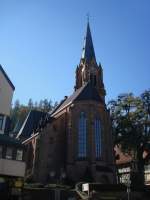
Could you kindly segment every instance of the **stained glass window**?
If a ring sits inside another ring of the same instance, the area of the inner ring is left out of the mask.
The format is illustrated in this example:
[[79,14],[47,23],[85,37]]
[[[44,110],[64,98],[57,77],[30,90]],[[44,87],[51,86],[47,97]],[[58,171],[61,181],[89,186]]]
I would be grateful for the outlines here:
[[101,154],[101,123],[100,119],[95,119],[94,124],[94,128],[95,142],[95,152],[96,158],[100,158]]

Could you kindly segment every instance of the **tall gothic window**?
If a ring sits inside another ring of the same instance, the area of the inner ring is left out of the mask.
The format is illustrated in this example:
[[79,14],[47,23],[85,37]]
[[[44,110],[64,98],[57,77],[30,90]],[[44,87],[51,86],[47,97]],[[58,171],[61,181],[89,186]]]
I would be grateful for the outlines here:
[[87,155],[87,138],[86,131],[87,133],[86,128],[86,116],[84,112],[81,112],[80,115],[78,127],[78,157],[81,158],[85,158]]
[[101,122],[99,118],[96,118],[94,122],[94,129],[95,143],[95,155],[97,159],[99,159],[101,155],[101,141],[102,143],[101,138],[101,130],[102,132],[101,126]]

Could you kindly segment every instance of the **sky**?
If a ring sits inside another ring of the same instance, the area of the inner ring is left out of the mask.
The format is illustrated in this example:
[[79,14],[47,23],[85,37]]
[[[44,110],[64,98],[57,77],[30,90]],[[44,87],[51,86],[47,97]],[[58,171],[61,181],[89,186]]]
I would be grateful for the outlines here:
[[90,24],[94,46],[97,62],[102,64],[104,76],[104,82],[107,94],[106,101],[116,98],[119,94],[124,93],[132,92],[136,95],[140,95],[145,90],[150,88],[150,0],[0,0],[0,63],[8,75],[15,86],[15,90],[13,98],[13,102],[18,98],[22,104],[27,104],[30,97],[35,101],[46,98],[59,102],[65,95],[69,96],[73,91],[75,83],[75,70],[80,61],[87,21],[86,13],[90,13]]

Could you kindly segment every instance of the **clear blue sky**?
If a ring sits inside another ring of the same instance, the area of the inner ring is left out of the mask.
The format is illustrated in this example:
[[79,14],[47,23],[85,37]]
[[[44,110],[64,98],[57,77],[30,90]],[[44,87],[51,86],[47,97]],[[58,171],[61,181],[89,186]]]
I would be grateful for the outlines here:
[[132,92],[138,95],[150,86],[150,0],[59,0],[0,0],[0,63],[6,71],[16,88],[14,95],[13,100],[19,99],[21,103],[27,104],[29,97],[36,101],[45,98],[60,101],[66,95],[70,95],[73,91],[75,80],[75,69],[80,60],[86,26],[86,13],[89,12],[91,16],[90,23],[97,61],[102,63],[104,74],[104,81],[107,93],[107,99],[116,98],[118,94],[126,92]]

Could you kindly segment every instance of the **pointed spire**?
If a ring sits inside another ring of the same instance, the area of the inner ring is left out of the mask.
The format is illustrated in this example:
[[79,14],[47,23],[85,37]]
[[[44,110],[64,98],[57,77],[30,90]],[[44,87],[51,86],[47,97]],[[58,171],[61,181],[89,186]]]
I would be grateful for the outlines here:
[[82,54],[81,58],[83,59],[88,63],[93,60],[96,61],[96,59],[93,45],[91,33],[90,28],[89,22],[89,18],[88,17],[87,28],[86,35],[84,39],[84,45],[82,50]]

